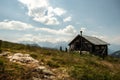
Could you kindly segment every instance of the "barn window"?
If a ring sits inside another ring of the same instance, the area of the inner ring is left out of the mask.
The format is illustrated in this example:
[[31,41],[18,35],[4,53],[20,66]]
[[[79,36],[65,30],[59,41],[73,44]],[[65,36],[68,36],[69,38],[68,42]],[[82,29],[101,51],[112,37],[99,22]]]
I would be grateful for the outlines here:
[[95,49],[100,49],[99,46],[96,46]]
[[102,46],[101,49],[104,49],[106,47]]
[[87,44],[88,42],[87,41],[83,42]]
[[89,43],[88,47],[92,47],[91,43],[90,45]]

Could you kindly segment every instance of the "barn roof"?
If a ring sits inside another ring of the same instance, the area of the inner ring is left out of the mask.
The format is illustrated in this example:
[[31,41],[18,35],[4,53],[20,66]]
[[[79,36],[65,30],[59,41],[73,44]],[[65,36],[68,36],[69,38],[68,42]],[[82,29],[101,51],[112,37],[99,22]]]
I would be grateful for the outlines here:
[[[83,35],[82,37],[89,41],[90,42],[95,45],[108,45],[108,43],[98,38],[89,36]],[[81,36],[79,35],[78,35],[69,43],[69,45],[77,38]]]

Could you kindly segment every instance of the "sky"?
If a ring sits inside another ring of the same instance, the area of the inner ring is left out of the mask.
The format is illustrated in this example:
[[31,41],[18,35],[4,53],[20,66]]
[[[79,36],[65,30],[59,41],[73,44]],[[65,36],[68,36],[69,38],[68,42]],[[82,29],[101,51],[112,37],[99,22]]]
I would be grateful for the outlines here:
[[69,43],[74,37],[80,33],[80,30],[82,30],[84,35],[92,36],[97,37],[111,44],[113,44],[120,45],[120,0],[0,0],[0,39],[3,40],[14,42],[18,42],[27,41],[39,43],[40,42],[48,42],[52,43],[63,42],[67,42]]

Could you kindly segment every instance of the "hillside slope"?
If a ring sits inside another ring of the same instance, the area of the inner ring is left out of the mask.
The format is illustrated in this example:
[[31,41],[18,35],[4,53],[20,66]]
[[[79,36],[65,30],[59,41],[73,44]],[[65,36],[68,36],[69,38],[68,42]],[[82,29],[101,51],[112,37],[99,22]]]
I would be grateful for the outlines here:
[[[2,41],[2,52],[1,54],[5,52],[9,53],[8,55],[0,56],[0,80],[36,80],[40,78],[40,79],[45,80],[120,80],[120,59],[110,57],[106,57],[104,61],[102,58],[89,54],[85,54],[79,55],[79,53],[75,52],[70,53],[58,51],[58,50],[49,49],[41,48],[37,46],[24,45],[22,44],[12,43],[4,41],[3,43]],[[55,78],[47,78],[48,74],[47,75],[41,72],[42,71],[36,72],[36,70],[31,66],[29,66],[21,64],[15,62],[11,62],[7,57],[9,55],[13,55],[17,53],[28,54],[35,59],[39,61],[38,64],[41,66],[43,66],[50,70],[53,73],[54,77]]]

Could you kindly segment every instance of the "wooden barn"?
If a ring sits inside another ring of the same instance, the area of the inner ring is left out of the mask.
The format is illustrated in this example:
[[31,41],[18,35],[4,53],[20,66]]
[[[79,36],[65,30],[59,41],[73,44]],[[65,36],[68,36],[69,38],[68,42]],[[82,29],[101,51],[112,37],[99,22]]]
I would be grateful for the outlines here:
[[69,44],[69,50],[72,51],[87,51],[96,55],[100,55],[104,56],[102,55],[107,56],[108,54],[108,43],[105,42],[100,39],[99,39],[95,37],[87,36],[86,35],[80,36],[82,35],[77,35]]

